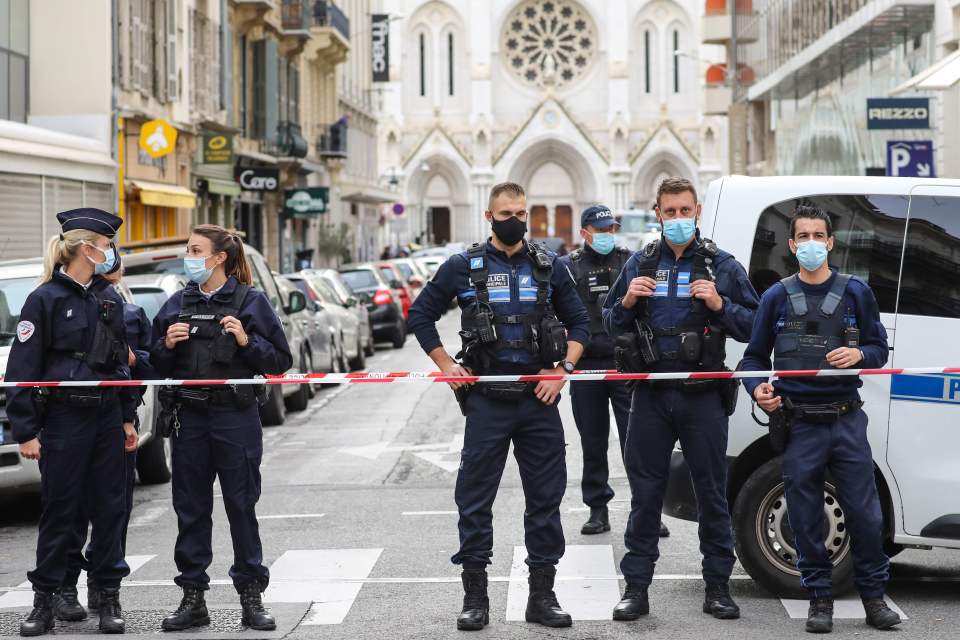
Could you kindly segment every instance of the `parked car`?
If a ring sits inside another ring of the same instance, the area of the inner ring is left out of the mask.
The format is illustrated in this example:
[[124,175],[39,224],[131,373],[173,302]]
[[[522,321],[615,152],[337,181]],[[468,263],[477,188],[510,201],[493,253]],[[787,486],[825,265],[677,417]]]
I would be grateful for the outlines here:
[[146,274],[137,276],[125,276],[123,282],[129,289],[133,297],[134,303],[143,308],[148,318],[152,322],[162,306],[172,294],[185,287],[188,281],[186,277],[175,274]]
[[414,258],[431,257],[437,257],[444,260],[457,253],[458,253],[464,249],[457,250],[455,247],[448,247],[427,247],[411,252],[410,257]]
[[[874,290],[882,322],[889,334],[890,368],[951,366],[960,360],[960,344],[950,338],[960,332],[960,290],[957,286],[957,256],[960,252],[960,180],[878,177],[732,177],[712,181],[705,195],[700,231],[743,262],[758,293],[798,270],[787,244],[791,214],[799,203],[820,206],[830,214],[835,228],[831,266],[864,279]],[[868,434],[884,521],[885,551],[893,556],[904,548],[960,547],[960,468],[955,462],[960,436],[955,424],[960,388],[955,375],[864,376],[860,392],[869,421]],[[794,539],[787,517],[780,455],[771,450],[768,432],[751,419],[752,401],[742,389],[736,412],[730,417],[727,456],[729,467],[727,495],[732,508],[738,558],[746,570],[762,586],[781,597],[802,597]],[[830,506],[822,536],[834,564],[833,577],[836,591],[851,587],[853,568],[851,542],[836,489],[829,475],[824,483],[824,504]],[[674,449],[664,513],[690,520],[696,519],[696,504],[683,451]],[[734,366],[741,358],[746,345],[728,339],[727,363]]]
[[415,259],[409,258],[397,258],[389,261],[400,271],[404,282],[408,285],[414,298],[430,278],[431,274]]
[[[293,354],[296,356],[297,351],[293,351],[294,343],[299,343],[300,338],[295,334],[289,314],[294,313],[306,306],[306,300],[299,291],[291,298],[289,307],[285,307],[277,286],[263,256],[256,249],[245,244],[244,248],[251,271],[254,286],[264,292],[282,324]],[[168,274],[183,275],[183,259],[185,252],[184,247],[180,246],[126,254],[123,258],[126,277],[133,277],[145,275]],[[267,402],[259,408],[263,425],[268,426],[280,425],[284,422],[286,411],[284,398],[299,391],[298,385],[270,385]],[[295,357],[295,371],[298,364]]]
[[406,339],[406,324],[400,299],[390,287],[378,268],[369,264],[364,265],[346,265],[339,270],[344,280],[357,294],[366,294],[369,300],[367,306],[375,340],[390,341],[395,348],[402,348]]
[[[336,362],[342,362],[341,351],[335,336],[332,325],[327,318],[319,317],[310,309],[310,302],[305,298],[304,307],[297,311],[291,311],[288,315],[294,340],[289,343],[294,359],[294,367],[298,373],[309,373],[315,371],[314,365],[317,359],[322,359],[325,354],[331,354]],[[283,385],[294,387],[294,392],[284,397],[286,409],[290,411],[301,411],[307,408],[310,399],[314,394],[314,387],[309,383],[299,385]],[[291,309],[290,302],[296,293],[304,295],[295,284],[277,273],[272,273],[278,288],[285,308]]]
[[[30,292],[37,286],[43,267],[41,259],[20,260],[0,262],[0,378],[4,374],[18,323],[22,306]],[[141,483],[146,484],[164,483],[170,480],[170,450],[168,441],[154,436],[154,430],[156,406],[155,394],[147,393],[138,411],[140,426],[140,438],[138,453],[137,468]],[[39,488],[40,476],[37,462],[22,459],[13,437],[5,409],[6,391],[0,388],[0,493],[9,493],[27,490],[33,491]],[[121,285],[118,289],[125,302],[134,302],[129,290]]]
[[319,276],[312,277],[299,273],[285,276],[308,297],[308,305],[318,317],[322,317],[334,327],[337,341],[340,346],[341,364],[348,370],[359,370],[365,367],[365,354],[363,346],[364,339],[359,318],[344,305],[330,286]]
[[624,247],[631,251],[638,251],[649,241],[660,237],[661,228],[654,212],[650,210],[630,209],[616,213],[616,220],[621,226],[615,237],[618,246]]
[[434,256],[419,256],[411,258],[428,273],[431,279],[439,268],[448,258],[444,256],[432,255]]
[[369,311],[367,307],[371,298],[366,294],[357,293],[347,284],[340,273],[333,269],[321,269],[319,270],[309,270],[302,272],[311,277],[319,277],[331,287],[341,305],[348,309],[357,317],[363,342],[364,353],[367,358],[375,354],[375,341]]
[[388,261],[384,262],[375,262],[375,265],[380,271],[386,281],[401,301],[404,320],[408,319],[409,309],[412,304],[413,294],[410,286],[406,284],[403,274],[396,265]]

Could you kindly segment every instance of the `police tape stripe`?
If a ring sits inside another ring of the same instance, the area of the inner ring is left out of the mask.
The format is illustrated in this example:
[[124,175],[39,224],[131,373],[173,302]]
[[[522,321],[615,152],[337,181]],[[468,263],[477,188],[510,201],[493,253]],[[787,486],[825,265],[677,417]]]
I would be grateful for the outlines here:
[[19,387],[95,387],[212,386],[243,385],[377,383],[404,382],[499,382],[578,381],[621,381],[692,380],[766,378],[860,376],[875,376],[909,374],[915,375],[960,374],[960,367],[928,367],[917,368],[740,371],[631,373],[619,373],[608,370],[593,370],[577,371],[572,374],[492,375],[466,376],[462,377],[446,376],[437,371],[357,372],[343,374],[327,373],[291,374],[243,379],[183,379],[84,381],[0,381],[0,388]]

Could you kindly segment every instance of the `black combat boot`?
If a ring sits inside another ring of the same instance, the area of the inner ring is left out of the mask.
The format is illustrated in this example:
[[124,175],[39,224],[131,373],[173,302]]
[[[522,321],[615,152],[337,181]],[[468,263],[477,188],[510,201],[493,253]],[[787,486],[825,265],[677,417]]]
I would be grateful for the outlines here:
[[57,620],[73,622],[87,619],[87,612],[78,600],[78,592],[76,586],[62,586],[59,592],[54,598],[53,605],[55,616]]
[[45,634],[54,629],[55,623],[53,609],[53,601],[54,593],[35,591],[33,609],[26,619],[20,624],[20,635],[27,637],[39,636]]
[[866,615],[866,623],[870,626],[880,630],[884,630],[892,628],[901,622],[899,614],[889,608],[883,598],[866,598],[862,600]]
[[488,577],[485,568],[465,568],[461,574],[464,591],[463,609],[457,619],[457,629],[462,630],[480,630],[489,623]]
[[548,627],[567,627],[572,625],[572,619],[570,615],[561,609],[553,589],[556,572],[556,566],[545,566],[531,567],[528,580],[529,588],[529,594],[525,617],[526,621],[541,624]]
[[831,633],[833,626],[833,599],[826,597],[811,598],[805,630],[810,633]]
[[99,608],[99,598],[100,592],[98,588],[88,582],[87,610],[91,613],[97,612]]
[[592,535],[610,531],[610,526],[607,505],[597,507],[590,507],[590,514],[589,518],[582,527],[581,533],[585,535]]
[[659,527],[659,537],[666,538],[670,536],[670,531],[661,519]]
[[708,583],[705,588],[705,598],[703,606],[703,612],[711,614],[715,619],[738,619],[740,616],[740,610],[738,606],[731,597],[728,583]]
[[613,620],[620,621],[628,621],[637,620],[640,616],[649,614],[649,609],[648,590],[647,586],[628,582],[621,600],[613,609]]
[[162,630],[167,631],[179,631],[188,629],[192,627],[210,625],[210,620],[204,597],[203,591],[194,587],[184,586],[184,594],[179,607],[162,621]]
[[259,584],[255,583],[249,583],[240,590],[240,597],[242,608],[242,625],[255,630],[264,631],[272,631],[276,629],[276,623],[274,617],[267,612],[262,603],[261,589]]
[[100,590],[98,598],[99,602],[98,615],[99,613],[99,629],[102,634],[123,634],[125,631],[125,624],[122,615],[122,611],[119,598],[119,589],[115,588],[109,588]]

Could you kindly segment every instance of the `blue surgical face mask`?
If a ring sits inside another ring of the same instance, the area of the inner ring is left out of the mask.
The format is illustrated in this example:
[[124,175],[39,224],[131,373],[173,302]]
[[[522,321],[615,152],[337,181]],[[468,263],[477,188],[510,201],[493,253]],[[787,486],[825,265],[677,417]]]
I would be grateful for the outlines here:
[[827,258],[828,252],[825,243],[814,240],[797,243],[797,251],[796,256],[801,267],[810,272],[815,271],[823,265]]
[[96,275],[104,275],[113,269],[116,264],[116,251],[111,247],[107,249],[103,249],[91,243],[87,243],[87,244],[103,254],[105,258],[103,262],[98,263],[87,257],[94,265],[94,270]]
[[676,218],[678,219],[667,220],[663,221],[664,236],[675,245],[683,245],[687,243],[694,237],[696,230],[696,220],[692,218]]
[[206,261],[210,256],[205,257],[184,257],[184,272],[191,281],[201,285],[207,281],[212,276],[213,270],[206,268]]
[[593,250],[602,255],[607,255],[614,249],[615,245],[614,233],[593,233],[590,245]]

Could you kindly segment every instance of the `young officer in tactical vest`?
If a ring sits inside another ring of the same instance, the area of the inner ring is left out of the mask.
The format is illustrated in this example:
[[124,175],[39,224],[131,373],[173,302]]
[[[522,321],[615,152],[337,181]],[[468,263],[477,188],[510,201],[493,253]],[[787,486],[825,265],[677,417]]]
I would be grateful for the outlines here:
[[[97,544],[92,548],[88,569],[89,578],[100,590],[99,629],[105,633],[124,633],[119,597],[120,582],[129,572],[121,546],[125,507],[123,486],[116,481],[124,476],[124,443],[136,445],[135,417],[137,408],[131,395],[106,387],[85,388],[7,389],[7,414],[23,458],[39,460],[43,496],[37,548],[37,567],[27,575],[34,589],[34,608],[20,628],[21,636],[41,636],[54,628],[53,597],[64,581],[79,511],[90,495],[89,514]],[[122,299],[100,277],[113,267],[118,257],[111,241],[123,220],[99,209],[86,208],[59,213],[62,233],[49,239],[41,283],[25,300],[8,362],[6,380],[102,380],[129,379]]]
[[[712,241],[701,238],[696,230],[701,210],[694,186],[684,178],[666,178],[657,189],[657,216],[663,226],[663,238],[648,244],[629,260],[605,302],[603,313],[606,331],[617,340],[618,369],[629,371],[717,371],[724,368],[726,336],[744,342],[748,341],[758,298],[742,266],[731,255],[718,249]],[[632,492],[631,512],[625,535],[626,553],[620,565],[626,581],[625,595],[612,614],[615,620],[633,620],[650,612],[647,593],[658,557],[658,526],[673,447],[679,438],[692,479],[698,506],[699,535],[706,586],[703,611],[721,619],[739,618],[739,609],[729,594],[728,582],[735,559],[731,520],[725,493],[728,416],[732,413],[737,391],[735,383],[713,380],[638,382],[634,387],[625,451],[625,464]]]
[[[518,185],[504,182],[492,188],[486,217],[493,227],[491,239],[447,260],[411,306],[408,323],[422,347],[445,375],[562,373],[571,372],[589,338],[589,318],[566,271],[557,267],[555,256],[537,245],[525,243],[527,211],[524,190]],[[460,548],[451,561],[463,566],[464,606],[456,625],[463,630],[481,630],[489,621],[486,566],[491,562],[493,544],[492,508],[512,440],[526,499],[524,523],[530,591],[525,620],[553,627],[569,626],[572,618],[560,608],[553,590],[556,565],[565,550],[559,507],[566,487],[565,440],[557,404],[564,381],[545,381],[537,383],[485,383],[466,388],[463,383],[452,383],[466,418],[463,451],[455,492],[459,515]],[[456,362],[442,345],[435,325],[455,297],[462,309],[463,346]]]
[[[209,588],[207,569],[212,559],[213,482],[218,476],[233,543],[234,561],[229,573],[242,603],[242,624],[257,630],[274,630],[276,621],[263,608],[261,594],[269,582],[269,570],[265,567],[255,510],[260,494],[260,464],[263,450],[262,431],[258,406],[264,386],[240,385],[233,387],[173,387],[159,392],[163,408],[158,424],[171,427],[173,503],[179,523],[174,557],[180,574],[174,581],[185,591],[179,608],[162,621],[163,630],[172,631],[210,624],[203,592]],[[239,237],[216,225],[200,225],[191,231],[183,267],[191,282],[185,289],[174,294],[162,307],[153,322],[151,360],[159,376],[177,379],[215,379],[248,378],[265,374],[281,375],[291,367],[293,360],[283,328],[271,303],[262,292],[251,287],[251,272]]]
[[[857,389],[862,385],[859,376],[780,378],[772,385],[758,378],[744,378],[744,386],[764,411],[788,426],[782,465],[789,520],[796,537],[801,584],[809,591],[811,602],[805,629],[818,634],[832,631],[833,600],[831,576],[832,563],[823,540],[824,522],[823,499],[825,470],[832,474],[851,540],[856,584],[862,598],[868,625],[885,630],[901,622],[898,614],[887,607],[882,595],[889,577],[889,561],[883,550],[883,519],[875,481],[873,460],[867,434],[867,421]],[[883,367],[888,358],[887,334],[881,322],[875,296],[864,280],[831,270],[826,258],[834,245],[831,219],[822,209],[800,205],[791,220],[789,246],[798,259],[800,272],[780,281],[765,292],[754,323],[752,337],[739,368],[752,372],[771,369],[770,352],[774,353],[773,367],[779,370]]]
[[[603,205],[593,205],[581,213],[581,234],[584,246],[560,258],[558,263],[567,270],[590,317],[591,338],[579,363],[581,369],[614,369],[614,344],[603,328],[601,311],[608,292],[633,252],[615,245],[615,234],[620,227],[609,208]],[[590,516],[581,529],[581,534],[598,534],[610,530],[607,505],[615,493],[608,483],[609,473],[607,456],[610,424],[609,405],[613,406],[622,457],[626,436],[631,393],[627,382],[582,381],[570,386],[570,391],[574,417],[580,435],[583,454],[582,494],[584,503],[590,508]],[[660,537],[670,536],[666,526],[660,522]]]
[[[79,603],[77,587],[80,572],[88,568],[96,542],[92,539],[84,557],[83,546],[87,539],[89,520],[89,507],[84,502],[79,510],[68,560],[68,567],[63,583],[55,600],[54,611],[57,619],[63,621],[79,621],[87,618],[87,610]],[[123,302],[123,315],[128,347],[127,364],[133,379],[149,379],[155,377],[149,358],[151,331],[150,323],[143,309],[135,304]],[[122,528],[121,547],[125,554],[127,529],[133,505],[133,495],[137,454],[137,438],[128,437],[125,443],[126,474],[125,479],[125,515]],[[119,255],[115,266],[97,282],[98,289],[115,286],[121,280],[123,268]],[[99,610],[99,587],[88,578],[88,608],[91,613]],[[120,392],[130,394],[141,405],[146,387],[131,387]]]

